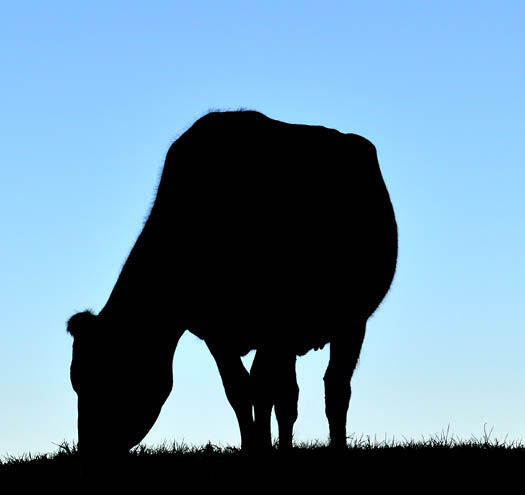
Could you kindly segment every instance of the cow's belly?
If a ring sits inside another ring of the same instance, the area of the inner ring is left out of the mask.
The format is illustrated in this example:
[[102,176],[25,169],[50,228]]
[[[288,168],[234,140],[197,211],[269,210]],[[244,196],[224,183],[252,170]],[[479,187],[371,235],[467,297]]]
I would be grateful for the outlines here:
[[[308,350],[322,347],[329,341],[334,333],[349,327],[349,307],[351,300],[341,280],[329,281],[328,277],[321,278],[297,277],[293,280],[283,277],[260,276],[247,282],[244,277],[232,277],[223,283],[214,284],[213,291],[211,283],[206,290],[195,290],[195,296],[186,304],[191,310],[192,316],[187,328],[202,339],[216,338],[240,355],[244,355],[251,350],[264,347],[273,348],[287,348],[299,355],[305,354]],[[194,303],[199,300],[207,303],[199,307]]]
[[253,349],[285,347],[299,355],[328,343],[334,335],[352,330],[354,321],[366,319],[380,302],[390,283],[390,279],[381,283],[382,274],[377,272],[377,257],[387,256],[375,247],[367,247],[363,238],[358,252],[353,242],[338,232],[326,232],[313,238],[310,231],[304,230],[283,236],[283,242],[255,242],[249,236],[226,246],[208,244],[202,251],[202,255],[196,255],[199,249],[197,245],[187,255],[193,262],[183,274],[186,290],[182,298],[187,328],[202,339],[214,338],[224,343],[241,356]]

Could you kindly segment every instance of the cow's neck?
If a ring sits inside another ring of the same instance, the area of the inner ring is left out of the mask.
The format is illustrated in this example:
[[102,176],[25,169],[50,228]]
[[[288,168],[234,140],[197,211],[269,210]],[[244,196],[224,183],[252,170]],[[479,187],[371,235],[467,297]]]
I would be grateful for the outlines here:
[[157,321],[165,319],[165,313],[174,310],[167,305],[165,281],[169,280],[169,268],[167,264],[168,260],[164,254],[167,248],[165,239],[159,239],[154,230],[150,228],[151,224],[147,224],[137,240],[123,268],[106,304],[100,314],[113,319],[121,318],[124,322],[131,323],[142,320]]

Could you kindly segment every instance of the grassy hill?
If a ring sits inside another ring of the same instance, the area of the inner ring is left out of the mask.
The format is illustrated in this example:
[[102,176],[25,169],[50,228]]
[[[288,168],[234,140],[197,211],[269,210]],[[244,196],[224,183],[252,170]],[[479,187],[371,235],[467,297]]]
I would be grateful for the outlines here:
[[[264,455],[246,454],[234,447],[220,447],[210,444],[201,447],[173,444],[151,448],[141,445],[130,452],[121,471],[111,479],[104,476],[94,480],[90,488],[119,488],[127,492],[146,493],[162,489],[167,493],[179,493],[181,489],[204,494],[211,491],[241,493],[273,491],[288,492],[356,493],[364,488],[373,492],[396,489],[410,492],[445,491],[452,493],[479,491],[523,491],[522,471],[525,466],[525,446],[521,444],[493,441],[489,439],[462,441],[444,435],[421,441],[381,442],[368,438],[353,439],[346,450],[334,451],[320,442],[296,445],[290,452],[284,453],[274,449]],[[55,493],[65,488],[70,492],[85,485],[86,480],[81,477],[79,456],[75,446],[63,443],[55,453],[9,457],[0,462],[0,483],[2,488],[10,486],[23,493],[36,489],[50,489]],[[101,444],[101,455],[105,448]]]

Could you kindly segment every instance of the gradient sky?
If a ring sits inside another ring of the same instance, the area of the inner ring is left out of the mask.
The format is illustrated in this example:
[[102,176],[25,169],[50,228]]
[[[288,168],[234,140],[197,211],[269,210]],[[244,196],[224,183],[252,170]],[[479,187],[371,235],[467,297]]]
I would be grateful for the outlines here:
[[[286,122],[317,124],[363,135],[375,143],[397,216],[400,247],[398,269],[390,294],[371,320],[354,380],[348,432],[380,439],[427,438],[448,428],[460,438],[481,437],[485,424],[497,438],[522,439],[525,434],[524,296],[525,292],[525,170],[524,166],[525,106],[525,3],[516,1],[362,1],[237,1],[145,2],[125,1],[57,2],[8,2],[0,14],[0,188],[1,241],[0,251],[0,455],[54,451],[61,440],[76,441],[76,397],[68,381],[72,339],[65,332],[65,321],[75,312],[91,307],[97,313],[104,305],[151,206],[166,152],[172,141],[209,109],[251,108]],[[215,366],[203,342],[186,333],[174,356],[174,390],[145,443],[153,446],[165,440],[199,444],[239,445],[238,428]],[[327,439],[322,377],[328,356],[326,349],[297,360],[301,394],[295,440]]]

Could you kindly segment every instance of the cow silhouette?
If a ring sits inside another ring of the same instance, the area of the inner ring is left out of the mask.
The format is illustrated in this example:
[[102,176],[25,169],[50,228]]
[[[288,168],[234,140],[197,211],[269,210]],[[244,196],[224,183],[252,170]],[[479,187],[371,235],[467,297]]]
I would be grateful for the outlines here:
[[[253,111],[208,113],[175,141],[168,151],[154,205],[105,305],[97,316],[86,310],[71,317],[66,328],[74,338],[70,380],[78,396],[78,446],[81,453],[98,457],[102,440],[108,453],[120,454],[140,442],[154,424],[172,388],[172,360],[179,339],[186,329],[205,341],[217,364],[227,396],[239,421],[242,448],[265,448],[271,445],[270,416],[275,407],[280,447],[290,447],[297,413],[298,389],[295,371],[296,357],[330,343],[330,360],[324,377],[326,413],[333,447],[345,446],[347,412],[351,393],[350,380],[357,364],[367,321],[388,292],[395,273],[397,254],[397,228],[393,208],[379,168],[375,147],[365,138],[322,127],[282,123]],[[251,369],[248,373],[240,358],[252,350],[257,350]]]

